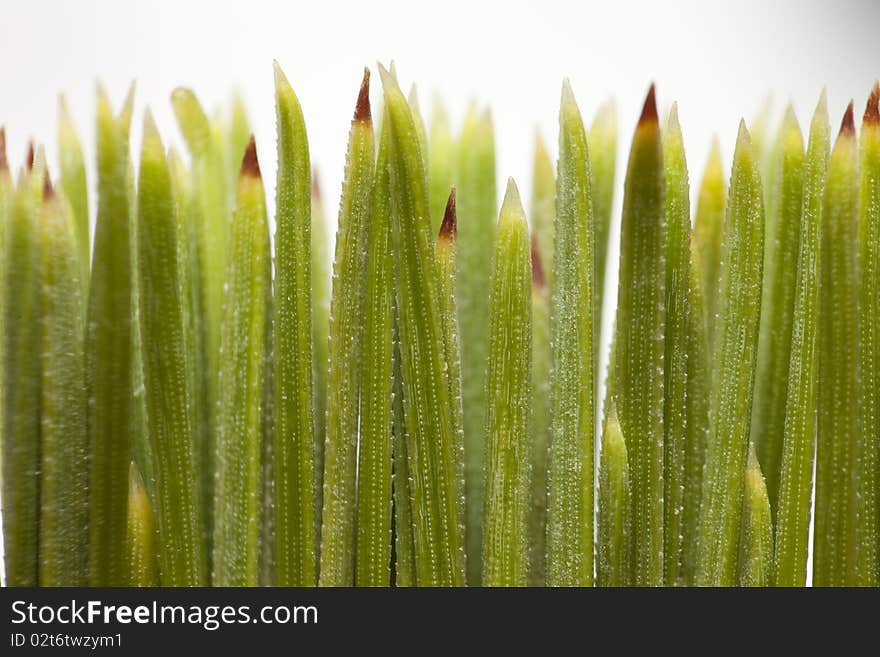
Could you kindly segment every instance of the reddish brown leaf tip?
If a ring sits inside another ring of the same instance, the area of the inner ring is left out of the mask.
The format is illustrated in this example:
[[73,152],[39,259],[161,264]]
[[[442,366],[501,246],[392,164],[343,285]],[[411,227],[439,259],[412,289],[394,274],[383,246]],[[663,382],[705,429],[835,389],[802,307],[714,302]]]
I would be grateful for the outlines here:
[[358,121],[366,123],[371,123],[371,111],[369,97],[369,88],[370,72],[368,68],[365,68],[360,90],[357,101],[354,117],[354,121]]
[[880,125],[880,83],[875,82],[870,94],[868,100],[863,119],[863,123],[871,125]]
[[28,172],[33,170],[35,155],[35,147],[32,140],[28,142],[28,148],[25,161],[25,165]]
[[456,191],[454,185],[451,189],[447,202],[442,223],[439,232],[438,239],[447,240],[451,242],[455,241],[457,237]]
[[531,234],[531,259],[532,281],[533,286],[543,289],[546,285],[546,281],[543,270],[536,234]]
[[854,113],[854,107],[852,99],[848,105],[843,117],[840,128],[839,136],[843,136],[846,135],[851,136],[855,134]]
[[43,181],[43,197],[44,201],[52,198],[56,195],[53,187],[51,181],[48,170],[47,168],[44,172]]
[[313,169],[311,173],[311,191],[313,199],[320,201],[321,199],[321,186],[319,176],[317,169]]
[[241,176],[248,176],[256,178],[261,178],[261,174],[257,156],[256,146],[253,134],[251,135],[244,154],[241,167]]
[[9,168],[8,163],[6,149],[6,141],[5,126],[0,126],[0,171],[8,171]]
[[655,85],[652,83],[649,89],[638,124],[652,123],[657,124],[659,120],[656,103],[655,90]]

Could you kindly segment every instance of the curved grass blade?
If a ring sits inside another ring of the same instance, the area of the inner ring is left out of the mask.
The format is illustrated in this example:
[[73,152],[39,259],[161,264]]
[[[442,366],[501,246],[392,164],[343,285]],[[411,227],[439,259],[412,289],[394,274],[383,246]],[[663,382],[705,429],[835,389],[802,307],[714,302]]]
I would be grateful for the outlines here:
[[486,365],[488,357],[488,293],[491,268],[491,248],[496,234],[497,210],[494,132],[489,111],[480,112],[473,105],[465,117],[458,143],[457,178],[458,249],[457,262],[458,270],[456,286],[462,353],[462,396],[465,447],[467,580],[469,585],[479,585],[481,578],[481,540],[483,505],[484,416],[486,408]]
[[125,584],[127,557],[125,539],[127,516],[128,467],[135,434],[134,414],[136,405],[132,389],[134,361],[132,319],[135,313],[133,287],[133,223],[129,181],[130,167],[128,136],[130,114],[125,108],[118,118],[113,116],[109,100],[103,90],[98,90],[97,136],[98,206],[90,283],[86,347],[87,355],[87,381],[89,385],[89,427],[91,455],[89,569],[90,586],[117,586]]
[[769,586],[771,582],[773,559],[773,529],[769,501],[765,484],[753,445],[750,445],[742,508],[742,532],[740,549],[738,582],[741,587],[762,587]]
[[540,258],[541,270],[546,278],[546,287],[548,291],[552,289],[552,280],[554,264],[555,218],[556,214],[556,179],[554,165],[540,132],[536,131],[532,175],[532,200],[530,213],[532,230]]
[[444,217],[444,213],[450,188],[453,184],[454,176],[455,146],[446,111],[444,106],[438,97],[434,103],[431,116],[430,125],[428,160],[428,174],[430,189],[430,210],[433,230],[439,231]]
[[778,506],[777,500],[788,387],[797,272],[797,265],[803,203],[804,146],[800,128],[793,111],[789,106],[782,124],[773,155],[778,187],[768,190],[764,268],[760,337],[751,432],[766,481],[771,507],[775,516]]
[[81,284],[87,286],[90,258],[91,241],[90,237],[88,188],[82,147],[63,95],[59,98],[58,115],[58,137],[61,187],[72,209],[74,219],[77,253],[81,266],[82,272],[80,276]]
[[567,79],[563,84],[559,118],[560,128],[557,174],[554,274],[552,293],[551,338],[553,357],[553,372],[551,384],[552,421],[547,528],[547,585],[552,586],[591,586],[593,582],[594,450],[594,366],[593,357],[594,231],[591,205],[590,168],[586,136],[580,113]]
[[155,514],[159,533],[158,556],[162,585],[167,586],[204,586],[208,578],[195,446],[197,432],[195,382],[196,357],[193,332],[188,305],[187,255],[184,249],[186,218],[178,216],[169,167],[162,142],[150,112],[145,116],[138,187],[137,232],[143,362],[148,422],[156,480]]
[[531,241],[532,287],[532,452],[531,503],[529,525],[530,562],[528,572],[528,582],[530,586],[544,586],[546,582],[546,544],[548,465],[551,440],[551,371],[552,363],[550,305],[550,294],[542,265],[536,233],[532,232]]
[[226,308],[221,326],[221,349],[222,359],[218,383],[219,406],[215,482],[213,583],[219,586],[256,586],[259,580],[261,495],[261,467],[263,420],[266,413],[266,394],[269,332],[271,327],[271,261],[264,189],[254,141],[252,136],[242,161],[236,210],[232,218],[226,291]]
[[880,106],[880,86],[875,81],[864,114],[860,139],[860,174],[858,247],[862,280],[859,288],[861,345],[861,434],[858,447],[859,454],[858,493],[859,504],[857,513],[859,538],[857,570],[857,585],[862,586],[880,586]]
[[758,166],[745,124],[741,122],[734,156],[722,245],[719,318],[716,335],[717,345],[713,362],[716,369],[712,386],[712,424],[706,456],[700,526],[700,554],[697,583],[702,586],[735,586],[742,511],[742,504],[748,449],[761,309],[760,301],[764,254],[764,227],[763,194]]
[[486,467],[483,556],[483,586],[526,586],[529,562],[529,528],[531,461],[531,386],[532,332],[530,239],[527,222],[515,182],[510,178],[498,224],[491,280],[489,311],[489,349],[486,427]]
[[590,154],[592,202],[595,231],[595,293],[594,298],[596,310],[594,347],[597,351],[594,357],[598,363],[599,335],[603,308],[605,275],[612,214],[613,196],[616,172],[617,138],[617,113],[616,104],[612,98],[600,105],[590,126],[587,136],[588,149]]
[[86,422],[85,356],[84,349],[85,305],[83,297],[82,268],[74,218],[68,203],[53,190],[48,173],[44,173],[45,181],[39,227],[41,342],[40,367],[41,371],[40,398],[41,431],[39,579],[40,586],[86,586],[88,579],[88,442]]
[[610,399],[615,403],[623,434],[627,437],[632,501],[631,584],[642,586],[660,586],[663,582],[664,502],[663,462],[664,458],[664,353],[666,281],[666,251],[663,154],[653,85],[649,92],[633,138],[625,185],[621,235],[618,305],[612,363],[609,374]]
[[705,324],[708,336],[709,353],[713,352],[715,331],[718,320],[719,290],[721,259],[721,247],[725,210],[726,190],[720,146],[717,136],[714,136],[706,165],[700,185],[695,216],[694,229],[704,303]]
[[336,242],[330,322],[328,393],[327,402],[327,434],[325,447],[321,560],[320,565],[320,585],[325,586],[351,586],[354,582],[355,548],[355,484],[357,461],[359,395],[362,373],[363,314],[367,245],[375,162],[375,141],[369,103],[369,70],[365,69],[364,75],[351,128]]
[[628,459],[626,445],[613,404],[606,419],[602,438],[599,473],[597,535],[597,584],[601,587],[622,587],[628,584],[630,573],[630,550],[629,545],[631,528],[630,511],[631,507]]
[[393,324],[392,307],[393,287],[392,283],[393,267],[391,244],[391,202],[388,166],[388,121],[382,127],[372,194],[372,215],[369,228],[369,243],[366,267],[366,295],[364,309],[362,413],[359,458],[357,499],[356,584],[360,586],[390,586],[392,512],[392,476]]
[[415,562],[418,586],[465,585],[465,559],[461,519],[458,511],[462,492],[456,474],[455,430],[451,410],[439,301],[438,271],[431,246],[428,194],[424,167],[410,110],[394,78],[380,65],[390,134],[389,163],[392,196],[392,231],[395,254],[396,301],[400,334],[404,410],[413,504]]
[[859,338],[857,241],[858,219],[858,154],[852,103],[850,101],[829,160],[820,241],[821,263],[819,313],[818,416],[816,468],[816,515],[814,533],[813,586],[855,586],[856,534],[856,486],[857,458],[860,376],[858,353]]
[[674,586],[679,583],[682,560],[686,479],[686,453],[689,436],[687,430],[688,367],[689,353],[691,283],[690,266],[690,207],[688,174],[683,141],[678,116],[677,104],[673,104],[662,137],[662,143],[666,184],[665,208],[666,216],[666,321],[664,367],[664,408],[663,415],[664,437],[663,469],[664,541],[663,549],[665,586]]
[[276,116],[278,135],[278,161],[276,191],[275,277],[275,304],[273,317],[274,379],[275,393],[274,476],[276,584],[280,586],[315,586],[317,577],[315,485],[319,479],[314,471],[316,450],[313,417],[313,388],[311,276],[311,185],[308,141],[302,111],[296,96],[276,61],[274,65],[276,93]]
[[154,514],[149,495],[136,464],[132,462],[130,468],[128,500],[127,541],[129,561],[128,566],[128,586],[137,587],[153,587],[159,585],[159,576],[157,554],[157,533]]

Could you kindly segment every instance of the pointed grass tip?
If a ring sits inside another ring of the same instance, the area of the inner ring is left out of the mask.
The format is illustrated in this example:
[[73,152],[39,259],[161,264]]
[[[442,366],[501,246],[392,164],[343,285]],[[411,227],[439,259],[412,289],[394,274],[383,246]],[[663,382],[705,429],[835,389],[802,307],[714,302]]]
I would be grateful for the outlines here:
[[8,171],[9,169],[7,157],[6,146],[6,137],[5,126],[0,126],[0,171]]
[[863,122],[868,125],[880,125],[880,82],[875,82],[870,93],[863,118]]
[[437,239],[453,242],[456,240],[457,234],[456,193],[456,188],[452,185],[446,205],[443,219]]
[[512,176],[508,180],[504,198],[502,205],[499,220],[499,224],[516,219],[525,219],[524,212],[518,188]]
[[531,261],[532,283],[533,287],[543,290],[546,286],[546,281],[540,256],[537,238],[537,235],[533,232],[531,235]]
[[854,104],[851,99],[846,109],[840,126],[839,137],[848,136],[852,137],[855,133],[854,112]]
[[48,167],[44,168],[43,183],[43,189],[42,194],[44,202],[45,201],[55,198],[55,191],[52,184],[48,169]]
[[656,102],[655,85],[653,82],[649,88],[638,123],[640,125],[651,123],[656,124],[659,122]]
[[353,120],[365,123],[371,123],[371,112],[369,96],[369,90],[370,72],[369,68],[365,67],[363,78],[360,88]]
[[261,174],[257,156],[255,141],[253,134],[251,134],[243,156],[240,174],[242,177],[249,176],[255,178],[261,178]]
[[29,173],[33,170],[35,158],[35,146],[33,140],[29,140],[27,150],[25,162],[26,169]]

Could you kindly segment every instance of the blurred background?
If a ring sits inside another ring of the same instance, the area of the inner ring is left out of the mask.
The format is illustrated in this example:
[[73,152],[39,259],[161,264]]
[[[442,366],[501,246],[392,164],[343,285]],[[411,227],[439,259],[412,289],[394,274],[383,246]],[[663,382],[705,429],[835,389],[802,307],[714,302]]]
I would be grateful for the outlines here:
[[[234,90],[244,97],[256,137],[271,211],[274,204],[275,137],[272,59],[278,59],[302,102],[309,134],[312,163],[319,172],[329,209],[336,203],[342,181],[347,134],[363,67],[395,59],[403,89],[416,82],[426,119],[435,97],[442,98],[456,127],[472,99],[492,107],[496,131],[499,202],[507,175],[517,179],[528,207],[535,130],[539,130],[555,154],[557,112],[562,79],[569,76],[587,125],[599,103],[613,95],[618,105],[619,137],[617,209],[630,137],[649,83],[655,81],[661,110],[677,100],[693,185],[698,184],[713,133],[719,136],[728,167],[740,117],[750,122],[768,97],[772,103],[774,124],[790,100],[805,127],[824,85],[835,130],[850,97],[861,114],[870,85],[880,74],[880,4],[875,0],[776,0],[634,2],[630,0],[598,3],[554,0],[490,2],[451,0],[426,4],[403,0],[288,2],[214,0],[210,2],[81,0],[77,2],[0,0],[0,125],[6,126],[11,165],[20,166],[30,137],[46,145],[51,171],[57,172],[56,131],[57,96],[63,91],[87,151],[87,161],[93,175],[95,84],[100,79],[118,108],[132,79],[138,84],[132,151],[138,153],[143,107],[150,105],[167,142],[182,143],[168,100],[175,85],[191,86],[208,110],[228,101]],[[616,300],[617,237],[612,227],[606,299]],[[382,98],[378,75],[373,75],[373,103]],[[611,311],[606,307],[604,336],[608,339]]]

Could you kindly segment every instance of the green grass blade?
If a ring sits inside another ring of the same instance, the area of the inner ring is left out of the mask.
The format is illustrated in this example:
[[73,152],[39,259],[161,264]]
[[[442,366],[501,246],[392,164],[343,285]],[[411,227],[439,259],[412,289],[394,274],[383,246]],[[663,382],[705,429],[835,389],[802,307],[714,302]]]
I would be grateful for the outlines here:
[[597,584],[601,587],[620,587],[628,584],[631,569],[629,564],[631,523],[630,516],[631,505],[628,457],[625,442],[615,410],[612,406],[606,419],[601,444],[599,475],[597,533]]
[[154,513],[146,487],[136,464],[132,462],[130,468],[128,500],[127,535],[128,557],[128,586],[137,587],[153,587],[159,585],[159,575],[157,555],[157,533]]
[[481,113],[473,106],[466,116],[458,143],[457,178],[458,253],[457,298],[462,351],[462,396],[465,444],[467,581],[469,585],[479,585],[481,578],[481,528],[483,509],[483,489],[484,417],[486,406],[486,366],[488,355],[488,293],[491,268],[491,249],[496,231],[497,211],[494,131],[488,110]]
[[530,217],[532,229],[540,256],[541,267],[545,277],[547,290],[551,290],[554,264],[555,218],[556,214],[556,181],[554,164],[540,133],[536,131],[532,175],[532,199]]
[[163,145],[150,113],[145,117],[138,188],[137,229],[143,361],[150,443],[154,461],[156,480],[155,514],[159,533],[158,556],[162,584],[166,586],[198,586],[207,584],[206,548],[195,452],[196,422],[195,369],[196,357],[192,324],[189,317],[185,244],[186,218],[178,216],[170,172]]
[[133,367],[132,318],[134,314],[131,201],[129,197],[129,157],[127,112],[115,118],[105,92],[98,90],[97,140],[98,206],[90,283],[87,334],[87,380],[89,384],[89,424],[91,463],[90,496],[90,584],[98,586],[121,585],[125,583],[127,556],[125,542],[127,511],[128,471],[134,431]]
[[664,449],[663,412],[666,262],[663,154],[653,86],[650,91],[633,138],[625,185],[621,233],[618,305],[612,362],[609,377],[610,398],[615,404],[623,433],[627,438],[632,501],[631,584],[642,586],[657,586],[663,583],[664,492],[663,473]]
[[46,172],[39,226],[41,343],[40,363],[41,375],[40,392],[41,434],[39,570],[39,586],[86,586],[88,579],[88,442],[86,422],[85,355],[84,350],[85,304],[83,296],[82,270],[74,217],[65,199],[55,194]]
[[716,135],[713,141],[700,185],[695,216],[694,229],[704,303],[704,312],[709,344],[709,352],[712,353],[716,326],[718,322],[719,290],[721,259],[721,245],[725,212],[726,190],[720,144]]
[[596,359],[598,358],[598,331],[600,330],[604,296],[604,286],[611,222],[616,171],[617,139],[617,110],[614,100],[606,100],[598,109],[591,124],[587,135],[588,147],[590,155],[592,201],[595,232],[595,293],[594,298],[596,309],[595,339]]
[[760,300],[764,255],[764,227],[763,194],[758,166],[745,124],[741,121],[733,163],[722,246],[719,317],[716,336],[717,344],[713,360],[714,376],[712,391],[712,423],[706,457],[700,527],[700,554],[697,583],[703,586],[732,586],[736,584],[736,573],[753,396],[761,309]]
[[859,455],[858,488],[858,530],[859,538],[857,572],[857,583],[861,586],[880,586],[880,438],[880,336],[880,107],[880,86],[875,82],[865,111],[860,138],[860,181],[858,242],[859,246],[859,265],[861,269],[860,299],[861,363],[862,380],[861,393],[861,434],[858,447]]
[[760,336],[751,433],[754,438],[759,461],[766,479],[771,508],[775,516],[778,507],[777,500],[785,418],[785,406],[788,389],[800,229],[803,204],[804,145],[800,127],[790,106],[784,118],[773,157],[779,187],[766,191],[773,200],[768,200],[766,231]]
[[242,159],[237,206],[232,218],[226,291],[226,305],[221,326],[221,364],[218,389],[219,406],[215,480],[213,584],[220,586],[256,586],[259,580],[261,495],[261,467],[263,420],[265,412],[268,354],[268,334],[271,324],[271,261],[264,189],[254,141],[252,137]]
[[666,180],[666,321],[664,367],[664,412],[663,416],[664,436],[663,471],[664,501],[664,577],[666,586],[674,586],[679,583],[682,560],[686,479],[686,454],[688,439],[687,409],[688,386],[687,379],[689,355],[691,278],[690,271],[690,207],[688,174],[683,141],[678,116],[677,104],[673,104],[662,138],[664,165]]
[[551,371],[552,363],[550,305],[550,295],[540,255],[537,234],[533,231],[531,240],[532,286],[532,452],[531,503],[529,525],[530,560],[528,574],[529,586],[544,586],[546,582],[546,548],[547,500],[549,450],[551,442]]
[[244,101],[240,93],[236,91],[232,96],[220,122],[220,132],[223,161],[226,171],[225,186],[230,207],[234,204],[238,186],[238,179],[240,171],[240,159],[249,141],[252,131]]
[[433,106],[430,123],[429,146],[428,153],[429,163],[428,167],[430,191],[430,210],[433,230],[439,231],[443,218],[449,192],[454,180],[455,146],[446,111],[438,97]]
[[388,166],[388,126],[386,120],[382,127],[372,194],[372,216],[370,221],[366,276],[366,295],[364,309],[362,414],[359,458],[357,503],[356,582],[357,586],[388,586],[390,582],[391,548],[392,476],[393,323],[392,308],[393,287],[392,283],[393,267],[391,244],[391,202]]
[[415,557],[412,487],[407,446],[409,439],[406,432],[406,419],[404,414],[402,368],[397,320],[398,313],[394,310],[395,320],[393,340],[393,441],[392,445],[393,457],[393,493],[395,565],[395,585],[401,587],[416,586],[417,580]]
[[416,129],[417,136],[423,159],[425,160],[426,174],[429,173],[429,145],[426,126],[419,106],[417,89],[414,83],[409,90],[408,101]]
[[59,108],[58,137],[61,187],[73,211],[77,252],[81,265],[82,272],[80,276],[81,284],[86,286],[88,278],[91,242],[90,235],[88,189],[84,159],[81,144],[67,106],[64,96],[59,96]]
[[551,326],[553,365],[551,388],[552,418],[547,530],[547,584],[551,586],[591,586],[593,581],[594,439],[593,286],[594,282],[593,219],[591,207],[590,168],[585,129],[568,80],[563,83],[560,113],[559,151],[556,204],[555,247]]
[[741,587],[761,587],[770,586],[773,562],[773,531],[770,507],[765,483],[753,445],[750,445],[742,508],[742,528],[738,582]]
[[529,528],[531,461],[531,384],[532,332],[530,240],[526,218],[513,178],[509,181],[498,224],[490,288],[488,386],[486,425],[486,467],[483,556],[483,586],[526,586],[529,562]]
[[275,63],[276,117],[278,128],[278,161],[276,191],[275,275],[275,295],[273,344],[275,365],[274,378],[274,410],[275,414],[274,475],[276,584],[280,586],[315,586],[317,577],[315,485],[318,479],[314,471],[316,453],[313,414],[311,291],[311,188],[309,151],[305,125],[299,102],[280,67]]
[[392,233],[395,254],[396,299],[400,334],[404,410],[413,504],[415,562],[418,584],[423,586],[464,585],[465,559],[461,520],[459,512],[462,490],[457,478],[455,429],[451,409],[440,307],[438,271],[432,249],[427,182],[412,115],[395,79],[381,67],[390,136],[389,163],[392,194]]
[[355,547],[355,489],[359,396],[362,372],[363,313],[367,246],[375,162],[375,141],[369,103],[369,72],[366,68],[351,128],[344,184],[337,231],[331,309],[327,411],[327,435],[325,445],[322,534],[320,581],[321,586],[349,586],[354,583]]
[[814,533],[813,586],[855,586],[856,534],[856,480],[853,475],[858,469],[857,457],[860,377],[858,350],[859,337],[857,245],[858,215],[858,149],[851,101],[848,107],[829,160],[821,234],[821,270],[819,312],[818,416],[816,470],[816,515]]
[[40,494],[40,334],[39,219],[41,196],[34,188],[38,182],[42,189],[42,178],[32,171],[26,170],[20,174],[16,190],[9,187],[9,209],[8,224],[3,227],[5,243],[2,262],[5,305],[3,327],[3,435],[2,439],[4,556],[7,586],[37,586],[38,580]]
[[699,558],[699,533],[701,500],[703,489],[703,475],[709,431],[709,413],[711,396],[710,371],[708,356],[709,350],[701,285],[701,276],[694,233],[690,232],[690,282],[687,349],[687,375],[684,486],[684,503],[682,523],[682,566],[681,577],[686,585],[695,585]]

